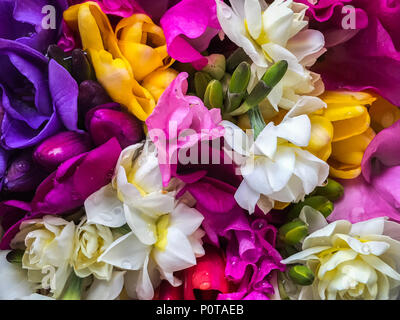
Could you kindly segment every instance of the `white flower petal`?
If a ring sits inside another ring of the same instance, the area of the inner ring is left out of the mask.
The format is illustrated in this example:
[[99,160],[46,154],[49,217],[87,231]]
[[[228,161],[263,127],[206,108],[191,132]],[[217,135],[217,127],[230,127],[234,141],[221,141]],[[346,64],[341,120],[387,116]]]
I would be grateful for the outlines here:
[[31,294],[35,291],[31,283],[28,283],[27,272],[20,267],[14,264],[9,263],[6,259],[7,254],[11,251],[0,251],[0,300],[9,300],[20,299]]
[[279,137],[289,141],[297,146],[302,147],[308,146],[311,136],[311,123],[309,118],[305,115],[295,117],[291,118],[284,119],[286,120],[282,122],[276,127],[276,135]]
[[246,20],[248,29],[250,34],[253,39],[258,39],[261,33],[262,27],[262,21],[261,8],[260,4],[258,0],[245,0],[244,3],[245,18]]
[[400,281],[400,274],[390,266],[383,261],[379,258],[375,256],[371,255],[361,255],[360,257],[372,267],[382,273],[391,278],[395,280]]
[[355,235],[363,237],[363,236],[370,235],[382,235],[384,230],[386,218],[382,217],[378,217],[378,218],[368,220],[360,222],[353,224],[351,230],[349,234],[351,235]]
[[91,195],[86,199],[84,204],[87,217],[88,223],[93,224],[98,224],[110,227],[115,228],[123,226],[126,222],[122,202],[118,199],[116,190],[114,190],[111,184],[109,184],[98,191]]
[[329,224],[325,227],[321,229],[314,232],[305,238],[303,244],[303,250],[317,246],[331,246],[331,236],[335,234],[348,234],[351,228],[351,222],[343,220],[339,220]]
[[93,283],[90,287],[88,291],[86,296],[86,300],[115,300],[120,294],[123,288],[125,271],[114,271],[110,280],[109,281],[103,280],[95,279]]
[[316,258],[315,254],[323,251],[330,248],[329,246],[317,246],[310,248],[297,253],[281,261],[282,264],[288,264],[299,263],[304,262],[312,258]]
[[152,253],[153,257],[159,268],[161,270],[164,272],[173,272],[185,269],[190,267],[196,264],[196,259],[191,245],[188,239],[183,232],[176,228],[170,226],[168,230],[166,247],[162,250],[155,248]]
[[263,14],[263,18],[264,28],[268,31],[268,35],[270,39],[270,41],[280,45],[285,46],[290,36],[290,30],[292,25],[294,12],[289,8],[290,1],[285,2],[283,1],[274,1],[267,9]]
[[233,150],[241,155],[247,156],[251,155],[249,153],[250,148],[253,144],[249,138],[244,132],[244,131],[237,126],[231,122],[225,120],[220,123],[225,129],[224,138],[226,142],[231,148]]
[[338,251],[331,256],[328,261],[324,262],[319,269],[318,274],[318,278],[322,279],[328,271],[334,270],[338,265],[345,262],[350,260],[354,260],[357,257],[358,253],[350,249],[344,249]]
[[323,228],[328,225],[328,223],[325,218],[320,212],[309,206],[305,206],[301,211],[299,218],[307,225],[308,229],[308,231],[310,234],[318,230]]
[[[304,60],[316,53],[321,53],[321,51],[324,47],[325,43],[324,35],[320,31],[309,29],[302,31],[298,33],[288,41],[286,48],[295,55],[298,61],[303,62],[302,64],[305,65]],[[307,61],[308,66],[314,64]],[[317,56],[312,58],[316,59],[319,57]]]
[[98,260],[126,270],[138,270],[142,268],[145,260],[148,256],[150,252],[151,247],[140,242],[138,238],[131,232],[115,240],[98,259]]
[[190,208],[186,205],[182,203],[178,203],[174,210],[170,213],[170,226],[179,229],[184,235],[188,236],[192,235],[201,225],[204,218],[202,214],[194,208]]
[[327,104],[324,101],[317,97],[307,96],[301,96],[292,109],[286,114],[284,119],[286,120],[288,118],[293,118],[302,115],[307,115],[324,108],[327,108]]

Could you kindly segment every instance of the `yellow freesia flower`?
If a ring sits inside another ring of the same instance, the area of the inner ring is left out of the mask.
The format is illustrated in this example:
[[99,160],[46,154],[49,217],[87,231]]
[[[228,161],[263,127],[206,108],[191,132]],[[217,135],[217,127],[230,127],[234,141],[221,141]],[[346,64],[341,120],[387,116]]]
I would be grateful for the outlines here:
[[326,91],[320,98],[327,103],[327,108],[319,110],[310,116],[312,127],[312,131],[310,143],[307,149],[322,160],[327,161],[330,166],[330,175],[337,178],[348,179],[356,178],[361,172],[361,163],[363,155],[368,145],[374,137],[375,133],[370,127],[370,117],[367,106],[371,105],[376,99],[373,95],[363,92]]
[[165,38],[162,29],[154,24],[150,18],[143,14],[135,14],[130,17],[121,20],[114,31],[107,17],[96,2],[86,2],[71,7],[64,12],[64,20],[73,31],[80,34],[83,49],[88,52],[95,71],[97,79],[103,86],[114,101],[124,106],[140,120],[145,121],[152,112],[158,99],[163,91],[173,80],[177,74],[174,70],[168,69],[174,61],[167,54]]

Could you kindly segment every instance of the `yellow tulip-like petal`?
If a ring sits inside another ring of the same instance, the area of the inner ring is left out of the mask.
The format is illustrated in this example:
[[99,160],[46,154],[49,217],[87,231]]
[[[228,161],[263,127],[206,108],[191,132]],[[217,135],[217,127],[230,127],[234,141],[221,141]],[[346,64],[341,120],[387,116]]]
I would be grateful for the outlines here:
[[[174,61],[168,56],[164,34],[161,28],[155,25],[149,17],[143,14],[136,14],[128,18],[122,19],[118,25],[115,33],[107,17],[96,2],[86,2],[71,7],[63,13],[64,18],[69,27],[75,32],[79,32],[83,49],[88,52],[98,80],[114,101],[124,106],[140,120],[145,121],[154,109],[157,99],[177,74],[173,71],[169,71],[164,74],[158,73],[150,77],[152,73],[161,70],[167,70]],[[139,82],[146,79],[144,86]]]
[[378,97],[377,101],[373,103],[369,111],[371,118],[371,127],[377,132],[389,127],[399,120],[400,120],[400,109],[381,97]]
[[363,112],[360,116],[350,119],[337,121],[333,122],[334,132],[333,142],[335,142],[343,140],[360,134],[364,132],[369,128],[370,124],[370,117],[367,109],[365,107]]
[[360,105],[356,106],[339,106],[335,104],[333,105],[328,105],[330,106],[326,109],[324,114],[326,118],[330,120],[331,121],[339,121],[344,120],[351,119],[362,116],[363,114],[367,112],[367,109],[363,106]]
[[171,83],[177,76],[178,72],[170,68],[167,69],[163,69],[157,70],[151,73],[145,78],[144,78],[142,82],[142,86],[148,90],[152,95],[157,102],[162,94]]
[[375,132],[369,127],[364,133],[332,144],[332,154],[328,162],[331,167],[330,173],[332,177],[347,179],[352,179],[358,176],[361,172],[361,164],[364,153],[369,144],[375,136]]
[[334,105],[336,104],[342,106],[349,106],[366,105],[370,105],[377,99],[372,95],[365,92],[359,92],[337,91],[326,91],[320,98],[329,105]]
[[334,132],[332,123],[326,118],[321,116],[315,115],[310,115],[311,127],[311,138],[308,146],[306,149],[315,155],[322,160],[326,161],[329,157],[331,153],[331,144],[333,137],[333,132]]
[[118,44],[123,54],[130,63],[136,80],[141,81],[152,72],[160,68],[168,68],[173,61],[168,55],[165,38],[163,31],[160,27],[156,26],[150,18],[143,14],[135,14],[130,17],[122,19],[116,27],[116,33],[118,40]]

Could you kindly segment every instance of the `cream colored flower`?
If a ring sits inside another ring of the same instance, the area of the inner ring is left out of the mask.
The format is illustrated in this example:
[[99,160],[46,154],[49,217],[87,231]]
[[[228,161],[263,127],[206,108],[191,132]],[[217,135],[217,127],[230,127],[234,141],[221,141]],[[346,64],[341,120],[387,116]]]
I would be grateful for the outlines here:
[[249,86],[249,90],[272,64],[281,60],[286,60],[289,65],[286,75],[270,94],[268,98],[270,104],[277,110],[277,106],[290,110],[303,95],[312,96],[317,96],[325,90],[319,75],[306,70],[315,63],[317,58],[326,51],[324,37],[322,33],[316,30],[308,29],[308,22],[305,18],[305,13],[308,7],[306,5],[289,0],[276,0],[269,5],[263,0],[230,0],[231,7],[218,0],[216,0],[218,18],[224,32],[233,42],[244,50],[254,63],[252,67],[252,73],[256,76]]
[[112,266],[103,262],[99,262],[98,259],[110,245],[114,240],[111,230],[107,227],[95,224],[88,224],[86,221],[86,216],[81,221],[76,230],[75,235],[74,251],[72,259],[72,264],[75,272],[78,277],[85,278],[92,274],[98,279],[109,281],[112,275]]
[[69,264],[73,253],[73,249],[75,229],[75,224],[54,216],[46,216],[41,219],[28,220],[22,223],[20,228],[21,230],[12,241],[11,247],[17,247],[23,242],[26,248],[22,260],[22,268],[27,270],[28,281],[35,284],[35,289],[49,289],[55,299],[59,297],[72,270]]
[[400,225],[385,218],[377,218],[353,224],[345,220],[340,220],[328,224],[323,216],[319,212],[308,207],[301,213],[300,218],[308,224],[311,234],[304,239],[301,252],[293,255],[282,261],[283,264],[305,263],[315,274],[314,284],[302,288],[298,299],[327,299],[332,300],[341,299],[345,300],[356,299],[370,300],[375,299],[383,300],[390,299],[397,299],[399,294],[400,276]]

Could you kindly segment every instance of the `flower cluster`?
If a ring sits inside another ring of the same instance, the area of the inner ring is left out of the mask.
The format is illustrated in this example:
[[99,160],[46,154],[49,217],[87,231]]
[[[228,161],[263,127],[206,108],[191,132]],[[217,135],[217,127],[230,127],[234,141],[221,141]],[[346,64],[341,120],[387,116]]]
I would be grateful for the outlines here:
[[0,232],[0,300],[30,299],[59,300],[379,300],[400,299],[400,123],[400,54],[399,31],[400,6],[385,0],[269,0],[72,0],[0,1],[0,66]]

